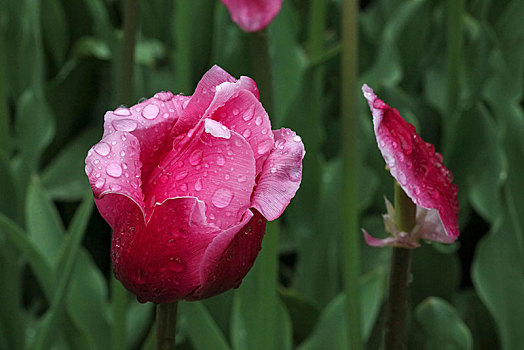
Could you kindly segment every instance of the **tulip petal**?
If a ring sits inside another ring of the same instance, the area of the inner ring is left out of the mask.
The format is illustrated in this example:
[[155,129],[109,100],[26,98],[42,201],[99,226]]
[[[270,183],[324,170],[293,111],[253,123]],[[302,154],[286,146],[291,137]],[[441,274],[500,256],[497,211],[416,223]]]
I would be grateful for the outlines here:
[[252,32],[261,30],[269,24],[273,18],[277,15],[281,8],[282,0],[259,0],[255,1],[251,0],[222,0],[228,9],[234,22],[238,24],[244,31]]
[[302,160],[305,154],[305,149],[300,137],[294,132],[288,129],[282,128],[283,129],[273,131],[275,142],[274,147],[266,161],[262,172],[258,181],[252,201],[252,207],[258,210],[267,220],[272,221],[279,217],[294,196],[300,185],[302,174]]
[[423,141],[416,133],[415,127],[403,119],[397,110],[387,105],[375,95],[370,87],[364,85],[362,89],[372,111],[374,128],[378,146],[389,168],[392,175],[397,181],[405,192],[417,205],[427,209],[436,209],[447,235],[455,239],[459,236],[458,221],[458,213],[457,186],[451,183],[451,174],[443,164],[441,155],[435,152],[432,145]]
[[238,81],[221,68],[215,65],[204,75],[198,84],[195,92],[188,103],[183,113],[171,133],[171,139],[175,145],[179,140],[179,137],[190,131],[201,119],[208,118],[219,108],[223,106],[227,101],[236,96],[241,91],[251,92],[258,101],[259,95],[255,82],[250,78],[242,76]]
[[[129,231],[130,225],[115,228],[114,237],[121,237],[119,244],[126,248],[118,250],[113,244],[115,273],[125,286],[136,294],[140,301],[152,301],[158,303],[169,302],[181,299],[199,286],[200,280],[199,264],[206,251],[207,247],[221,230],[217,227],[206,222],[205,215],[205,204],[194,197],[169,199],[156,206],[149,222],[140,231],[135,229],[131,235]],[[119,258],[115,260],[117,251]]]
[[226,228],[240,221],[241,216],[249,206],[251,196],[255,182],[255,159],[250,146],[244,138],[213,119],[205,119],[191,135],[190,140],[184,149],[171,152],[157,168],[146,187],[145,192],[147,206],[153,206],[157,202],[161,202],[168,198],[187,196],[197,197],[206,203],[206,214],[208,221],[222,228]]
[[217,235],[207,249],[202,261],[200,270],[201,280],[201,287],[186,299],[191,300],[196,300],[213,296],[239,285],[253,264],[257,255],[261,248],[261,244],[265,231],[266,221],[261,214],[256,211],[247,210],[240,223]]
[[139,141],[141,150],[140,159],[142,163],[142,180],[147,179],[158,162],[162,159],[164,154],[169,150],[171,145],[166,142],[170,131],[182,112],[190,97],[178,95],[174,95],[170,92],[161,92],[129,109],[124,107],[117,108],[115,111],[110,111],[105,114],[104,133],[104,137],[117,131],[129,132],[135,136]]
[[368,234],[366,230],[362,229],[366,243],[370,246],[377,247],[390,246],[406,248],[410,249],[415,248],[420,246],[417,241],[412,241],[407,235],[403,236],[389,237],[383,239],[379,239],[372,236]]
[[227,127],[243,136],[250,144],[256,160],[256,174],[262,171],[263,165],[273,147],[274,141],[274,137],[271,131],[271,124],[268,115],[259,101],[253,94],[245,90],[239,90],[236,95],[215,111],[212,118],[218,121]]
[[113,193],[128,197],[138,205],[143,212],[145,209],[141,187],[140,152],[140,146],[136,137],[127,132],[120,131],[116,131],[107,135],[98,143],[93,146],[89,151],[85,161],[86,165],[85,169],[89,179],[95,198],[98,199],[97,205],[101,214],[108,222],[112,226],[114,225],[118,211],[115,206],[115,201],[120,201],[121,199],[112,198],[114,199],[101,200],[106,194]]

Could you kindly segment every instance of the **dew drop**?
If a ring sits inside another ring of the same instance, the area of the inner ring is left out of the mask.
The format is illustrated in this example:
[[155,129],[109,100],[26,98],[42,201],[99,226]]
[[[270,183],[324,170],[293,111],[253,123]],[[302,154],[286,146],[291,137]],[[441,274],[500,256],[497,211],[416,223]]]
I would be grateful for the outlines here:
[[194,189],[197,191],[201,191],[202,189],[202,183],[200,178],[198,178],[194,185]]
[[297,136],[294,136],[293,140],[296,142],[301,142],[302,139],[301,138],[299,135],[295,135]]
[[404,173],[400,172],[398,174],[398,180],[401,185],[405,185],[406,183],[406,177]]
[[177,181],[180,180],[184,179],[188,174],[188,172],[187,171],[183,171],[176,174],[175,178]]
[[254,111],[252,110],[245,112],[243,116],[243,120],[247,122],[247,121],[251,120],[254,114]]
[[249,138],[251,134],[251,133],[250,129],[246,129],[245,131],[244,129],[243,135],[245,138]]
[[217,165],[222,166],[224,165],[226,161],[224,157],[223,156],[219,154],[218,156],[217,154]]
[[147,119],[151,120],[156,118],[160,112],[159,107],[153,104],[150,104],[145,107],[144,108],[142,112],[142,116]]
[[272,147],[272,143],[270,139],[267,140],[263,142],[258,145],[257,150],[258,154],[262,155],[269,151]]
[[173,271],[174,272],[183,272],[186,268],[186,263],[180,258],[170,258],[170,262],[169,269]]
[[102,156],[106,156],[110,153],[111,149],[110,145],[104,142],[97,143],[94,147],[95,152]]
[[286,140],[284,139],[280,139],[275,142],[275,147],[279,149],[283,149],[286,142]]
[[203,154],[202,150],[198,149],[195,149],[191,154],[189,158],[189,163],[194,166],[198,165],[201,161],[203,156]]
[[95,187],[99,189],[101,189],[105,184],[105,179],[103,178],[99,178],[95,183]]
[[186,192],[188,188],[187,186],[188,185],[184,183],[180,185],[180,190],[184,192]]
[[160,177],[160,181],[165,184],[168,180],[169,178],[168,176],[164,174],[165,175],[163,175]]
[[213,195],[212,199],[212,203],[218,208],[222,208],[226,207],[230,204],[233,197],[233,194],[229,189],[225,188],[218,188]]
[[232,111],[233,115],[236,116],[239,114],[239,110],[236,108],[235,107]]
[[115,115],[120,116],[130,116],[131,114],[130,110],[128,108],[124,107],[118,107],[114,112]]
[[261,116],[257,116],[255,120],[255,124],[258,126],[260,126],[261,125],[263,121]]
[[239,183],[242,183],[246,181],[247,179],[245,175],[238,175],[238,178],[237,179]]
[[116,120],[112,121],[112,125],[116,130],[121,131],[125,131],[129,132],[134,131],[137,127],[138,125],[136,121],[131,119],[122,119],[120,120]]
[[106,169],[106,173],[110,176],[117,178],[121,176],[122,174],[122,167],[118,164],[114,163],[112,163],[108,165]]

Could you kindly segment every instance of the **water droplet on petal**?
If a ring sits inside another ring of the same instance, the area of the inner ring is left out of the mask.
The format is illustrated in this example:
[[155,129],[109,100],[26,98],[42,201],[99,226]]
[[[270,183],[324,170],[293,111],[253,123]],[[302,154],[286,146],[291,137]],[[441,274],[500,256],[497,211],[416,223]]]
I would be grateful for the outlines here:
[[160,177],[160,181],[165,184],[168,180],[170,178],[165,174],[164,174]]
[[105,184],[105,179],[103,178],[99,178],[95,183],[95,187],[99,189],[101,189]]
[[186,192],[188,188],[187,189],[187,184],[184,183],[180,185],[180,190],[184,192]]
[[250,129],[246,129],[243,133],[243,135],[245,138],[249,138],[251,134],[251,130]]
[[268,139],[259,144],[257,150],[258,154],[264,154],[269,151],[272,147],[272,140],[270,139]]
[[302,139],[301,138],[299,135],[295,135],[297,136],[294,136],[293,140],[296,142],[301,142]]
[[197,191],[201,191],[202,189],[202,183],[200,178],[199,177],[195,183],[194,188]]
[[131,119],[122,119],[120,120],[114,120],[112,121],[112,125],[116,130],[121,131],[125,131],[129,132],[134,131],[137,127],[138,125],[136,121]]
[[115,115],[120,116],[130,116],[131,114],[130,110],[128,108],[124,107],[118,107],[114,112]]
[[239,110],[236,108],[235,107],[232,111],[233,115],[236,116],[239,114]]
[[159,107],[154,104],[150,104],[146,106],[145,106],[142,112],[142,116],[147,119],[151,120],[156,118],[160,112]]
[[398,181],[401,185],[405,185],[406,183],[406,177],[404,173],[400,172],[398,174]]
[[225,188],[218,188],[213,195],[212,199],[212,203],[218,208],[222,208],[226,207],[230,204],[233,197],[233,194],[229,189]]
[[197,149],[193,151],[190,156],[189,159],[190,164],[194,166],[198,165],[201,161],[203,156],[203,154],[202,150],[198,149]]
[[238,178],[237,179],[239,183],[242,183],[246,181],[247,179],[245,175],[238,175]]
[[184,179],[188,174],[188,172],[187,171],[183,171],[176,174],[175,178],[177,181],[180,180]]
[[107,174],[113,177],[117,178],[121,176],[122,174],[122,168],[119,164],[113,163],[112,163],[108,165],[106,169]]
[[225,159],[222,155],[218,154],[220,155],[217,155],[217,165],[222,166],[224,165],[226,160]]
[[255,124],[258,126],[260,126],[261,125],[263,121],[261,116],[257,116],[255,120]]
[[186,268],[186,263],[180,258],[170,258],[170,262],[169,269],[173,271],[174,272],[183,272]]
[[110,145],[104,142],[100,142],[94,146],[94,150],[100,155],[102,156],[106,156],[110,153],[111,149]]

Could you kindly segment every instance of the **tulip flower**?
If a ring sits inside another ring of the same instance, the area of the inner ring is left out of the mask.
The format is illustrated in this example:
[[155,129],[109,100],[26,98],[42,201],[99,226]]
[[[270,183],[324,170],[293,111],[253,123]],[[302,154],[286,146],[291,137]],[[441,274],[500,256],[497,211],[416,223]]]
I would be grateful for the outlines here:
[[406,194],[416,205],[416,220],[415,227],[409,232],[403,232],[397,228],[394,222],[395,210],[391,204],[386,200],[387,213],[384,217],[386,229],[392,236],[384,239],[375,239],[364,231],[366,242],[373,246],[382,246],[387,245],[410,248],[418,247],[420,239],[445,243],[452,243],[459,236],[458,221],[458,213],[457,186],[452,183],[452,174],[443,164],[442,156],[434,150],[434,146],[423,141],[417,133],[415,127],[404,120],[396,109],[389,106],[377,97],[369,86],[364,85],[362,89],[364,96],[367,100],[373,116],[374,130],[378,146],[390,172]]
[[202,78],[192,96],[173,95],[169,92],[162,92],[130,108],[121,107],[106,113],[102,140],[91,148],[86,159],[86,169],[99,211],[113,229],[112,255],[115,277],[141,301],[166,303],[182,299],[195,300],[206,298],[238,286],[253,264],[260,248],[267,220],[274,220],[280,216],[299,187],[305,150],[300,137],[288,129],[272,130],[268,115],[261,104],[256,84],[248,77],[235,78],[215,65]]
[[228,9],[234,22],[238,24],[244,31],[250,32],[259,31],[267,26],[279,12],[281,8],[282,0],[222,0]]

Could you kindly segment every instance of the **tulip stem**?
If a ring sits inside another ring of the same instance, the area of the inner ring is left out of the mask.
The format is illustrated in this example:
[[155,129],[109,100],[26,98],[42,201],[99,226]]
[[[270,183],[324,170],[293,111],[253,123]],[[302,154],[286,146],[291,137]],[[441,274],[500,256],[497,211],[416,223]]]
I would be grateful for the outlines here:
[[348,348],[356,350],[362,349],[360,297],[359,283],[360,271],[360,243],[361,235],[358,224],[359,192],[358,176],[360,164],[358,146],[358,89],[357,85],[358,79],[358,0],[344,0],[342,8],[342,47],[341,64],[342,80],[341,93],[342,141],[343,169],[343,203],[342,208],[344,220],[343,242],[344,272],[344,278],[346,301],[346,308],[345,312],[347,322],[346,329],[348,341]]
[[123,39],[120,54],[120,61],[121,65],[120,70],[120,74],[118,82],[118,94],[117,99],[119,104],[130,103],[133,95],[134,79],[134,62],[136,37],[135,32],[136,32],[138,12],[138,0],[125,0],[124,2]]
[[[412,250],[398,247],[394,247],[393,250],[390,273],[389,296],[387,310],[385,336],[385,350],[397,350],[406,348],[405,340],[406,336],[406,324],[409,296],[410,273],[411,266]],[[397,182],[395,182],[395,225],[400,231],[409,233],[415,225],[416,211],[416,206],[412,201],[405,193]]]
[[174,350],[175,348],[176,325],[177,311],[177,300],[176,302],[157,304],[156,307],[156,350]]
[[252,77],[257,83],[260,95],[260,99],[265,109],[271,117],[274,113],[271,63],[269,53],[268,31],[265,29],[261,31],[249,34],[251,55]]

